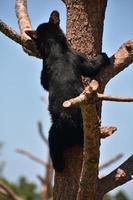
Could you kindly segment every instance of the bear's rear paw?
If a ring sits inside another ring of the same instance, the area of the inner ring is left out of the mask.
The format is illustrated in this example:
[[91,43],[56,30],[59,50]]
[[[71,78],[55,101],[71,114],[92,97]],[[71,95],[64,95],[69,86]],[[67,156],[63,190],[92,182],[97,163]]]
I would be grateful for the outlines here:
[[65,163],[64,159],[62,155],[57,155],[59,156],[55,155],[57,156],[53,158],[55,159],[52,159],[53,166],[55,170],[55,171],[59,172],[63,171],[63,170],[65,167]]

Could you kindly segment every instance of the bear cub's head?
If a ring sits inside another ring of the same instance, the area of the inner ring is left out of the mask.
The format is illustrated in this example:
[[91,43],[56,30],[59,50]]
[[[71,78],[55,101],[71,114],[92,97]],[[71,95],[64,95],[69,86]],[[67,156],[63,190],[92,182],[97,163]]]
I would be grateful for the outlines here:
[[60,25],[60,19],[59,12],[55,10],[51,13],[51,14],[47,23],[40,24],[35,31],[31,30],[26,30],[25,32],[36,44],[37,48],[39,51],[43,59],[47,58],[51,52],[55,50],[56,48],[56,51],[62,51],[62,52],[68,48],[69,46],[69,45],[65,36],[59,25]]

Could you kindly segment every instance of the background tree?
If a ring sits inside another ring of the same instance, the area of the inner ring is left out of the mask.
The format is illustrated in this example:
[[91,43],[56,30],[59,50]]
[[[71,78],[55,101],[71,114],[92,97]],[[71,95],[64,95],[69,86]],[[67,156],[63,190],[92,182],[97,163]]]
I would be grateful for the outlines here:
[[20,177],[17,183],[12,183],[7,180],[3,177],[4,178],[0,178],[0,188],[4,190],[1,190],[0,193],[0,199],[3,200],[38,200],[40,199],[40,195],[38,191],[37,193],[37,186],[33,183],[29,181],[24,177]]
[[[88,89],[89,91],[89,97],[93,103],[82,103],[81,107],[82,109],[84,124],[85,139],[88,140],[89,148],[85,144],[85,155],[84,159],[82,157],[83,153],[82,148],[78,147],[73,148],[66,152],[67,167],[64,172],[55,176],[55,188],[54,193],[55,199],[76,199],[77,193],[78,195],[77,199],[102,199],[104,194],[118,186],[130,180],[133,172],[132,165],[133,158],[132,156],[116,170],[101,179],[98,179],[99,146],[99,138],[101,134],[101,129],[99,129],[99,120],[97,117],[97,113],[101,118],[101,102],[96,106],[95,102],[98,98],[103,99],[108,99],[120,101],[132,101],[132,98],[125,98],[109,97],[97,94],[97,91],[102,94],[108,81],[129,65],[133,61],[132,48],[132,40],[122,45],[122,47],[111,57],[111,65],[98,76],[97,78],[99,85],[99,90],[97,82],[91,82],[91,85],[87,88],[82,96],[82,100],[88,99]],[[67,8],[67,35],[69,40],[73,47],[89,56],[94,56],[100,52],[101,50],[103,27],[104,18],[107,1],[104,0],[100,1],[91,1],[87,0],[75,1],[63,0]],[[17,15],[19,22],[21,33],[20,35],[8,27],[2,21],[0,28],[2,32],[23,46],[25,51],[34,56],[40,57],[32,41],[27,38],[24,32],[27,29],[31,29],[31,27],[27,13],[26,5],[26,1],[16,1]],[[82,174],[80,188],[78,188],[80,175]],[[92,92],[96,95],[94,99],[93,97]],[[83,168],[82,167],[82,160],[84,160]],[[73,184],[73,189],[69,188]],[[110,132],[110,127],[109,130],[105,132]],[[85,86],[87,81],[85,79]],[[81,167],[83,173],[81,174]],[[74,102],[74,100],[70,102]]]
[[[32,153],[28,151],[21,149],[16,149],[16,152],[20,154],[24,155],[34,161],[43,166],[45,172],[43,178],[41,175],[37,175],[37,177],[39,180],[41,184],[40,183],[40,188],[37,189],[37,185],[35,183],[28,181],[26,177],[22,176],[20,176],[19,180],[16,182],[18,183],[13,183],[8,180],[1,173],[0,180],[0,200],[11,200],[9,199],[18,200],[48,200],[52,197],[53,181],[53,168],[51,162],[50,155],[48,154],[47,162],[45,162],[36,156]],[[45,135],[43,130],[42,123],[40,122],[38,122],[38,132],[41,138],[45,145],[48,147],[48,142]],[[2,143],[1,146],[2,148]],[[2,170],[3,172],[3,167]]]
[[121,191],[119,192],[114,196],[110,195],[105,195],[103,200],[129,200],[129,199],[124,192]]

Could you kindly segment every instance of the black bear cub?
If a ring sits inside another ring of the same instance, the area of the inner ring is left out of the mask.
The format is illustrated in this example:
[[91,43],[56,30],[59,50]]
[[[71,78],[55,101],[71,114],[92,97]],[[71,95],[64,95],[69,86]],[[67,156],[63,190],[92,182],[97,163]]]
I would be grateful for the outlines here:
[[30,36],[36,43],[38,49],[43,59],[43,67],[41,75],[41,83],[43,88],[49,91],[49,110],[52,120],[52,125],[49,132],[49,143],[50,155],[52,160],[53,166],[56,171],[61,171],[65,168],[64,152],[66,149],[75,145],[83,145],[83,125],[80,107],[76,106],[71,108],[64,108],[63,103],[64,101],[77,96],[83,91],[83,87],[81,79],[81,75],[90,77],[94,77],[100,71],[102,67],[109,64],[109,60],[108,56],[104,53],[102,53],[92,60],[89,60],[84,56],[72,49],[59,25],[60,20],[59,18],[59,14],[57,11],[53,11],[50,16],[49,22],[39,25],[36,31],[26,31],[26,34]]

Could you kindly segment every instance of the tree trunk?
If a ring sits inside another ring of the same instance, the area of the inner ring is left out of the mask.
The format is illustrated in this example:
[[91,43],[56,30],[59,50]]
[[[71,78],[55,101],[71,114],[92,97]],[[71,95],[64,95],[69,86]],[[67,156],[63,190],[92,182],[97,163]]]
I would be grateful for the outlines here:
[[[89,57],[94,56],[101,52],[102,45],[103,25],[107,0],[71,0],[66,0],[67,14],[67,37],[71,44],[73,48],[80,52],[84,53]],[[78,146],[67,150],[65,154],[66,166],[65,170],[61,173],[55,173],[54,198],[56,200],[76,200],[79,187],[79,183],[82,166],[83,154],[83,149]],[[100,112],[97,113],[101,116]],[[101,110],[100,108],[97,110]]]
[[87,55],[88,56],[94,56],[101,52],[102,43],[103,27],[104,17],[106,5],[106,0],[92,0],[94,1],[88,0],[78,0],[74,1],[68,0],[67,5],[67,37],[73,47],[74,48],[79,51]]

